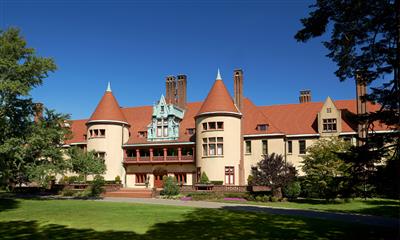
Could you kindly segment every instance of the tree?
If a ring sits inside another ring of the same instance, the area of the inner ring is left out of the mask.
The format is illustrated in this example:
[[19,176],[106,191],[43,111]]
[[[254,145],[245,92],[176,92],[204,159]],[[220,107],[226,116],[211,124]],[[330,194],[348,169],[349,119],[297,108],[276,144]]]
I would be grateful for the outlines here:
[[77,147],[72,147],[68,149],[69,163],[69,167],[70,171],[78,174],[84,176],[85,183],[88,175],[104,174],[106,170],[106,166],[104,162],[104,159],[97,157],[96,152],[92,151],[86,152],[81,149]]
[[327,139],[320,139],[307,149],[308,154],[303,157],[302,165],[302,169],[305,174],[305,190],[314,197],[321,197],[327,199],[327,200],[336,198],[341,191],[346,187],[346,182],[349,175],[348,171],[352,164],[347,163],[339,157],[338,153],[346,152],[350,149],[351,144],[335,137]]
[[[29,177],[36,178],[40,172],[45,172],[47,163],[51,165],[60,161],[61,151],[61,146],[67,130],[63,126],[64,121],[68,116],[57,114],[53,111],[46,110],[46,114],[40,123],[35,123],[34,119],[35,111],[35,104],[29,94],[33,88],[40,86],[49,73],[56,69],[53,59],[36,56],[35,49],[27,47],[26,41],[21,37],[18,29],[11,28],[6,31],[0,30],[0,174],[1,184],[11,185],[28,181]],[[40,167],[44,171],[39,171]]]
[[257,163],[256,167],[253,167],[251,173],[253,177],[252,181],[248,184],[255,186],[270,186],[272,190],[273,196],[280,198],[282,197],[282,188],[287,185],[295,179],[297,172],[293,165],[284,161],[283,156],[273,153],[269,155],[266,155],[264,159]]
[[204,171],[201,175],[200,179],[200,183],[202,184],[206,184],[210,183],[209,179],[205,172]]
[[[359,137],[361,144],[351,149],[345,157],[347,161],[353,163],[351,171],[353,177],[352,184],[354,189],[361,184],[366,189],[367,183],[376,170],[374,166],[383,158],[388,158],[400,162],[400,112],[400,81],[399,76],[400,72],[400,0],[316,0],[308,17],[301,20],[303,27],[295,36],[298,41],[305,42],[313,38],[321,36],[331,29],[330,40],[322,42],[329,51],[328,55],[337,65],[336,75],[341,81],[354,80],[366,85],[375,85],[370,93],[365,96],[363,100],[380,104],[380,109],[375,112],[370,112],[357,117],[358,123],[367,125],[368,133],[365,137]],[[394,131],[376,134],[374,130],[374,124],[378,121],[385,124]]]

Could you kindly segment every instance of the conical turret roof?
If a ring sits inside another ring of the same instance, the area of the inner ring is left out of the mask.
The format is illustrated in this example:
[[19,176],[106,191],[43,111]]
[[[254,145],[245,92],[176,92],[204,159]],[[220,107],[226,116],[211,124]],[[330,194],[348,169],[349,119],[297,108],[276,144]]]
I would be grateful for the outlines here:
[[221,78],[219,71],[218,70],[217,78],[214,83],[206,98],[197,114],[197,116],[205,114],[218,113],[241,114],[235,105],[226,87]]
[[93,122],[100,122],[104,121],[109,122],[118,122],[128,124],[128,123],[116,99],[112,93],[110,85],[108,82],[108,86],[106,91],[96,108],[92,115],[88,121],[88,123]]

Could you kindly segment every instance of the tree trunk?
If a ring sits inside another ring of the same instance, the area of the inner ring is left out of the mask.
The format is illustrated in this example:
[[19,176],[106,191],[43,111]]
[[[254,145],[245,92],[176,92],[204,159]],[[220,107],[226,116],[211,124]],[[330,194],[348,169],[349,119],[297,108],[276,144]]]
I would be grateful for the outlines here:
[[280,199],[282,199],[283,195],[282,197],[282,191],[281,187],[277,187],[279,188],[274,188],[272,191],[272,195],[277,198]]

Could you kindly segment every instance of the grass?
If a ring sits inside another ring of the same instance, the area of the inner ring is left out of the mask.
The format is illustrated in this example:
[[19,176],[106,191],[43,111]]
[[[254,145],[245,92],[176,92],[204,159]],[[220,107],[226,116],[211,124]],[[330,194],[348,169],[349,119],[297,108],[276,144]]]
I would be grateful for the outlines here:
[[359,239],[394,239],[398,238],[396,229],[355,224],[309,218],[227,210],[228,209],[205,209],[182,207],[88,201],[78,200],[38,200],[0,199],[0,239],[131,239]]
[[[332,212],[353,213],[371,215],[390,217],[395,218],[399,218],[400,212],[400,200],[380,199],[356,199],[346,202],[342,200],[338,200],[333,202],[326,202],[325,200],[309,199],[300,199],[295,201],[287,202],[252,202],[254,201],[240,202],[247,204],[268,206],[282,208],[288,208],[310,210],[314,210]],[[223,201],[226,202],[233,202],[238,203],[233,201]]]

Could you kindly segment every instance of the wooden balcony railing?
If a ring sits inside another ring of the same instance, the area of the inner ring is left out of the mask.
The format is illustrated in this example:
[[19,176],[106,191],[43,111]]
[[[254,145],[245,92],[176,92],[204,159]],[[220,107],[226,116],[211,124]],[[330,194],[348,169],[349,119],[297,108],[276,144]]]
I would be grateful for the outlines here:
[[167,162],[169,163],[174,162],[172,163],[190,162],[194,162],[194,156],[186,155],[182,155],[184,156],[166,156],[164,159],[164,156],[151,156],[153,157],[148,156],[132,157],[125,157],[123,162],[128,164],[131,163],[163,163]]

